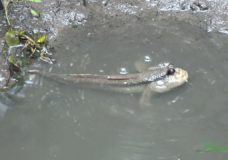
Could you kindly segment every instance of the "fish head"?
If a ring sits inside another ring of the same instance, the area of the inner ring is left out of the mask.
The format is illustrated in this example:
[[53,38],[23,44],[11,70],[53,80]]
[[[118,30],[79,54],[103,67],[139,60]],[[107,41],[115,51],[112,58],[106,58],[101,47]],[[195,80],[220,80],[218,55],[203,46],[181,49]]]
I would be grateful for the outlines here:
[[167,70],[166,74],[162,77],[151,83],[150,87],[152,91],[154,91],[160,93],[166,92],[178,87],[188,82],[188,72],[185,70],[181,68],[176,68],[172,65],[170,65],[167,69]]

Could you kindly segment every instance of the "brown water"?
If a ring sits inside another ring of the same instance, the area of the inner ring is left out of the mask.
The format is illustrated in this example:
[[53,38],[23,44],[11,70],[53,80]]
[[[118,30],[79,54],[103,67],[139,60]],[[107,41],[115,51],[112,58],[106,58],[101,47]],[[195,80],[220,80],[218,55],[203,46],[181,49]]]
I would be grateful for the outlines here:
[[214,160],[227,160],[228,151],[201,152],[198,150],[207,144],[216,144],[222,146],[228,146],[228,112],[227,107],[228,79],[228,36],[214,33],[207,33],[201,29],[190,25],[176,22],[146,22],[142,24],[132,24],[109,28],[105,26],[86,26],[82,28],[63,30],[55,44],[57,63],[52,66],[44,65],[40,68],[57,73],[118,73],[123,67],[129,72],[135,72],[134,62],[150,57],[152,65],[167,61],[188,70],[190,77],[188,84],[166,94],[154,95],[151,99],[151,106],[139,106],[140,95],[129,95],[117,93],[75,88],[74,86],[65,86],[36,76],[32,84],[27,84],[18,95],[26,98],[8,106],[8,110],[0,122],[0,153],[1,159],[8,160],[41,160],[122,160],[197,160],[201,159]]

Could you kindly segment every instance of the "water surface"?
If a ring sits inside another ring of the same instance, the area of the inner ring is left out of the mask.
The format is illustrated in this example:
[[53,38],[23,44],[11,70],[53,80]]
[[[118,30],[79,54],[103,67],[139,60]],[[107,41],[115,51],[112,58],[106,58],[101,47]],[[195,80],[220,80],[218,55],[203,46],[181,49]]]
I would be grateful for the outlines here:
[[228,48],[228,36],[215,33],[207,33],[200,28],[177,22],[147,22],[143,24],[132,24],[120,26],[88,26],[63,30],[54,44],[57,62],[54,66],[42,65],[41,69],[57,73],[118,73],[125,68],[127,72],[136,72],[134,62],[150,58],[152,65],[167,61],[188,70],[190,76],[189,83],[171,92],[151,97],[151,105],[145,106],[139,106],[140,94],[132,95],[96,90],[80,89],[73,86],[65,86],[43,78],[30,76],[34,84],[27,84],[18,95],[26,98],[9,105],[6,113],[0,122],[0,151],[1,159],[8,160],[16,159],[21,160],[31,159],[36,160],[66,160],[87,160],[91,159],[96,160],[184,160],[203,159],[212,160],[217,159],[226,160],[228,152],[201,152],[199,148],[207,143],[228,146],[228,114],[227,107],[228,101],[227,97],[228,89],[228,58],[227,54]]

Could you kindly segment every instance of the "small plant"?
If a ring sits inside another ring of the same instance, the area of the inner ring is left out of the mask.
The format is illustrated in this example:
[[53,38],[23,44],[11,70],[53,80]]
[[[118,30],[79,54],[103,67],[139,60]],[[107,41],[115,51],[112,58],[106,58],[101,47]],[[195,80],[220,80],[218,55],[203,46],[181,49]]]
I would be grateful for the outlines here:
[[8,46],[8,50],[5,54],[6,59],[9,66],[10,76],[18,80],[18,82],[22,80],[23,78],[23,74],[22,69],[26,68],[36,60],[39,59],[50,64],[53,64],[55,60],[51,58],[52,53],[48,52],[47,46],[48,48],[47,41],[47,35],[42,33],[30,33],[26,31],[19,31],[11,29],[9,29],[9,30],[5,35],[5,41]]
[[[0,0],[2,2],[7,22],[10,27],[10,28],[5,34],[5,43],[7,44],[4,49],[3,52],[5,56],[6,61],[8,65],[8,69],[6,78],[6,85],[4,91],[11,88],[20,83],[23,82],[24,78],[24,73],[26,73],[26,68],[36,60],[40,60],[50,64],[54,63],[55,60],[51,58],[52,54],[49,52],[47,40],[48,38],[46,34],[42,33],[36,33],[24,30],[18,30],[12,29],[8,14],[8,5],[12,2],[17,2],[22,1],[28,3],[40,3],[43,1],[41,0]],[[30,7],[30,12],[33,17],[40,17],[40,12],[34,8]],[[14,83],[8,83],[12,81],[10,80],[15,80]],[[0,91],[3,91],[2,88],[0,88]]]

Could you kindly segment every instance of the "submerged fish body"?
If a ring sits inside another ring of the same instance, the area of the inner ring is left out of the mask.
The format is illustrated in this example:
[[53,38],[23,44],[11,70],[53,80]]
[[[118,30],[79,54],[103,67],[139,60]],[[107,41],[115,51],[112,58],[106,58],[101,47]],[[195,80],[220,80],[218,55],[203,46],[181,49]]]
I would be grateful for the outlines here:
[[147,88],[153,92],[165,92],[182,85],[187,82],[188,76],[188,72],[180,68],[174,68],[173,65],[167,64],[165,65],[161,65],[154,67],[149,68],[143,72],[139,73],[122,75],[108,75],[86,74],[63,74],[47,73],[43,73],[38,70],[30,70],[29,73],[32,74],[37,74],[64,84],[73,84],[81,87],[107,89],[118,91],[126,93],[130,93],[143,92]]

